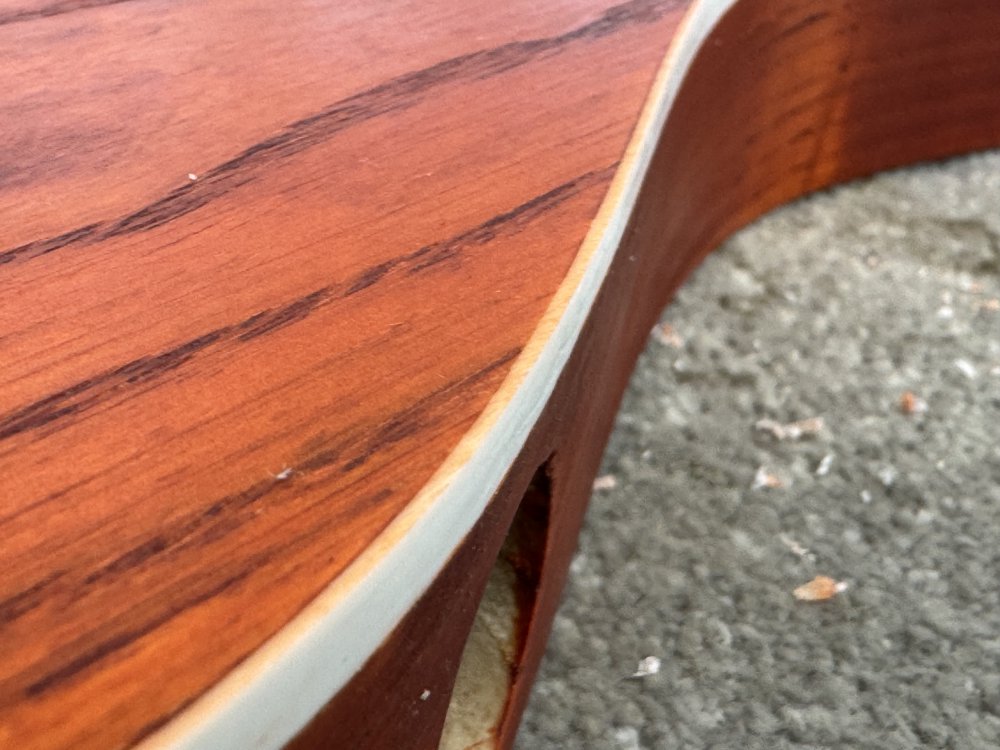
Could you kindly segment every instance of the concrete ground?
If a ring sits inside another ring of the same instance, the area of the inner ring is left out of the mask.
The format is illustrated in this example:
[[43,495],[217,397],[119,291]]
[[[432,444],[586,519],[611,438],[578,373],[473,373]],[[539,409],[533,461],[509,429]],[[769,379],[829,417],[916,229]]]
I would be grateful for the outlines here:
[[[517,744],[520,750],[560,748],[998,748],[1000,740],[1000,152],[890,174],[818,195],[768,216],[734,238],[704,265],[663,315],[672,328],[652,337],[632,381],[609,446],[564,600]],[[825,602],[798,601],[791,592],[820,573],[847,584],[847,589]],[[822,417],[818,433],[778,437],[761,419],[783,423]]]

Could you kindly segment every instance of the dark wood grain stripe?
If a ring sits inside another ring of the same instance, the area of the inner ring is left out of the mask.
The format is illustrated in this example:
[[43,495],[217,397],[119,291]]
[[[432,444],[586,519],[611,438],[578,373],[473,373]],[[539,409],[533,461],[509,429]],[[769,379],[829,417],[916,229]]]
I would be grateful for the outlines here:
[[[432,427],[445,415],[451,400],[513,361],[520,354],[521,348],[514,348],[503,353],[482,367],[445,384],[391,417],[368,438],[368,432],[343,434],[323,440],[323,444],[290,469],[289,479],[282,479],[272,476],[256,482],[242,490],[213,501],[197,514],[162,528],[156,536],[139,544],[86,576],[83,583],[89,586],[106,579],[110,579],[138,568],[159,555],[207,545],[222,538],[254,516],[253,507],[262,500],[283,493],[292,501],[297,497],[294,478],[336,466],[340,475],[356,471],[373,456],[416,432]],[[353,484],[337,484],[339,492],[349,491]],[[358,509],[352,505],[350,513],[358,513]],[[310,441],[315,447],[319,441]]]
[[833,20],[833,15],[829,12],[816,12],[804,18],[800,21],[790,26],[774,36],[774,41],[779,41],[785,38],[795,36],[805,29],[821,21],[828,19]]
[[370,288],[395,273],[410,275],[425,271],[447,260],[459,258],[463,252],[482,246],[499,237],[514,235],[561,204],[588,189],[605,183],[612,176],[617,164],[587,173],[556,187],[453,238],[429,245],[366,269],[344,283],[325,286],[279,308],[258,312],[236,324],[218,328],[157,354],[139,358],[81,381],[20,408],[0,416],[0,441],[53,425],[62,420],[67,423],[100,405],[125,398],[138,386],[147,387],[211,349],[254,340],[303,320],[322,307]]
[[405,74],[339,101],[319,112],[288,125],[280,132],[251,146],[233,158],[205,171],[196,182],[188,182],[138,210],[116,219],[96,222],[46,238],[32,241],[0,252],[0,265],[27,261],[70,246],[87,245],[156,228],[199,209],[216,199],[254,180],[261,169],[327,141],[341,131],[380,116],[410,108],[422,101],[429,91],[455,82],[488,79],[560,51],[574,42],[600,39],[631,25],[653,23],[669,12],[685,6],[684,0],[632,0],[609,9],[596,19],[564,34],[510,43],[452,58],[423,69]]
[[22,591],[7,597],[0,602],[0,625],[11,622],[40,604],[46,593],[54,583],[65,575],[65,571],[60,570],[51,573]]
[[4,12],[0,12],[0,26],[54,17],[89,9],[133,2],[137,0],[64,0],[60,2],[54,2],[39,8],[31,9],[19,9],[15,8]]
[[436,389],[404,410],[394,415],[374,430],[366,441],[360,453],[343,463],[341,471],[345,473],[352,471],[366,463],[372,456],[388,449],[397,443],[418,432],[426,430],[443,415],[439,410],[440,405],[448,401],[455,394],[459,394],[478,383],[497,370],[511,363],[521,352],[521,348],[513,348],[476,371]]
[[131,644],[174,619],[185,611],[217,596],[249,576],[254,568],[248,567],[210,587],[172,608],[166,610],[158,616],[109,638],[84,651],[59,668],[49,673],[27,686],[25,692],[28,697],[35,697],[82,672],[89,667]]
[[[252,506],[275,491],[284,491],[291,500],[296,496],[292,483],[272,477],[212,503],[195,518],[176,524],[130,550],[85,578],[84,585],[91,586],[139,568],[162,554],[200,547],[225,539],[236,529],[255,516]],[[186,611],[220,594],[246,578],[277,551],[266,550],[246,561],[241,570],[208,587],[159,616],[104,639],[27,686],[25,694],[34,697],[70,679],[155,630]],[[429,426],[428,418],[433,412],[443,417],[451,400],[513,361],[520,353],[520,347],[505,352],[486,365],[435,390],[413,405],[393,416],[362,446],[361,461],[348,459],[340,469],[344,472],[355,470],[372,455],[413,433]],[[393,493],[384,487],[372,495],[364,505],[381,503]],[[41,585],[36,586],[8,600],[36,596]],[[321,468],[313,458],[305,462],[314,468]],[[350,513],[364,512],[364,508],[351,507]],[[27,610],[22,607],[13,616],[24,614]],[[338,492],[351,487],[338,485]],[[337,523],[335,516],[328,523]],[[309,533],[320,533],[320,528]]]
[[159,354],[139,358],[116,368],[78,382],[66,388],[0,417],[0,441],[41,428],[66,417],[75,416],[128,391],[129,387],[155,380],[166,373],[178,368],[209,347],[227,338],[233,327],[228,327],[215,330]]

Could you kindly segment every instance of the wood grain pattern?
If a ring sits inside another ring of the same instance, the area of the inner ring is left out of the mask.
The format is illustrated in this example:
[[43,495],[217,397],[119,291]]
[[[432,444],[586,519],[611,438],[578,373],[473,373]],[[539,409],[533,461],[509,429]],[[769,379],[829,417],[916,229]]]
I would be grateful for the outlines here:
[[[512,3],[478,9],[473,19],[461,3],[179,3],[18,2],[0,14],[0,121],[6,141],[0,164],[0,539],[0,724],[5,742],[18,747],[123,747],[149,735],[252,652],[343,570],[408,502],[476,418],[543,312],[605,192],[684,3],[664,2]],[[613,74],[603,86],[590,86],[582,70],[598,61]]]
[[[517,2],[474,7],[455,2],[323,3],[18,0],[0,12],[0,379],[0,740],[17,748],[122,748],[154,735],[282,628],[366,549],[422,488],[505,381],[590,231],[687,2],[680,0]],[[512,514],[535,468],[553,454],[553,506],[545,568],[499,742],[508,745],[544,644],[592,476],[628,373],[657,309],[706,252],[759,213],[812,189],[918,159],[939,157],[1000,142],[1000,25],[991,0],[892,0],[882,3],[740,0],[699,53],[670,114],[616,261],[552,398],[487,514],[445,572],[383,648],[299,739],[309,747],[345,740],[361,704],[377,715],[412,709],[410,692],[371,689],[398,674],[402,654],[454,655]],[[444,708],[435,702],[410,738],[414,747],[433,747]],[[452,631],[436,626],[442,592],[451,592],[462,615]],[[431,676],[447,695],[451,668],[399,677],[400,686]]]

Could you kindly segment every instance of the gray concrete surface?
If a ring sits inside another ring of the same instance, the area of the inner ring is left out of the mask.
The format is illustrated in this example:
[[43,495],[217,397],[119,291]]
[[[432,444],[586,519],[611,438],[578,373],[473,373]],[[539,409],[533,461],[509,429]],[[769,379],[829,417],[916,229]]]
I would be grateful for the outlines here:
[[[652,337],[628,393],[600,473],[608,477],[594,495],[564,600],[517,744],[520,750],[560,748],[1000,748],[1000,301],[1000,154],[988,154],[882,176],[816,196],[770,215],[734,238],[702,267],[664,315],[678,337]],[[791,591],[819,573],[847,582],[849,589],[822,604],[797,601]],[[784,423],[817,416],[825,421],[818,435],[781,441],[754,426],[762,418]],[[904,414],[899,405],[906,390],[927,402],[926,413]],[[652,656],[662,660],[657,674],[629,679],[641,659]],[[782,486],[752,488],[761,467]],[[827,455],[828,473],[816,474]]]

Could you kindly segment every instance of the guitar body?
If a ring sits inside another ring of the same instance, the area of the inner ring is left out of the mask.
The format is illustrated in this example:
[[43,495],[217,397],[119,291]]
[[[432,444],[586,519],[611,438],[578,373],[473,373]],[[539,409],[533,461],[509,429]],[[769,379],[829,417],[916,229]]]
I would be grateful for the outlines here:
[[387,4],[17,0],[0,11],[0,321],[0,745],[21,748],[509,748],[549,632],[594,477],[621,395],[656,316],[691,270],[727,236],[768,210],[812,191],[893,167],[1000,145],[1000,10],[992,0],[654,0],[509,3],[478,7],[452,1]]

